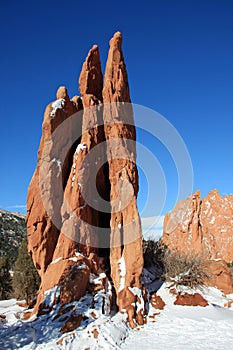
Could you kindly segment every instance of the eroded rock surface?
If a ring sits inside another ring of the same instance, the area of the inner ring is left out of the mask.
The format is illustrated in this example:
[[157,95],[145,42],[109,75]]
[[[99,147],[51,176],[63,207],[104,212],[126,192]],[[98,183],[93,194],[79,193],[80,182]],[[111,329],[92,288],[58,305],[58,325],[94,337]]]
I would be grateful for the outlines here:
[[[32,255],[33,261],[42,278],[53,258],[54,251],[56,247],[60,232],[61,220],[60,210],[63,200],[62,186],[65,182],[66,172],[69,171],[69,157],[66,153],[65,145],[72,140],[72,124],[69,117],[78,111],[76,106],[69,98],[67,91],[65,87],[60,87],[57,92],[57,100],[49,104],[45,110],[44,119],[42,127],[42,136],[38,153],[38,161],[36,169],[28,189],[27,206],[27,217],[28,247],[29,251]],[[53,132],[62,124],[66,125],[64,131],[59,139],[53,138]],[[65,159],[64,164],[60,163],[62,158]]]
[[175,207],[170,214],[166,214],[164,222],[163,241],[170,249],[180,252],[186,252],[201,253],[212,259],[222,259],[228,262],[233,262],[233,195],[221,197],[217,190],[213,190],[206,197],[201,200],[200,195],[200,191],[196,191],[193,195],[187,198],[186,201],[180,201]]
[[220,290],[225,294],[229,294],[233,293],[233,289],[232,276],[231,272],[227,265],[225,261],[220,259],[217,259],[213,260],[209,260],[207,263],[209,274],[210,278],[204,283],[208,286],[216,287]]
[[163,241],[166,246],[171,250],[176,252],[181,255],[196,255],[202,257],[206,262],[209,273],[209,278],[206,282],[206,285],[214,286],[220,289],[226,294],[233,292],[231,272],[227,266],[226,262],[232,263],[233,259],[233,195],[221,197],[217,190],[213,190],[203,199],[200,198],[200,191],[196,191],[193,195],[187,198],[186,201],[180,201],[175,207],[170,214],[166,214],[164,222]]
[[[141,231],[141,225],[138,213],[136,200],[138,191],[138,177],[136,163],[136,146],[134,141],[136,137],[133,118],[133,113],[130,98],[127,74],[121,47],[122,43],[122,38],[119,32],[114,35],[110,42],[110,48],[106,65],[103,93],[104,111],[103,115],[107,145],[107,157],[109,165],[109,177],[111,189],[110,193],[111,207],[111,218],[110,222],[111,230],[111,246],[110,253],[111,275],[116,289],[118,305],[120,309],[125,309],[127,305],[137,304],[138,295],[141,288],[140,278],[143,265],[143,261]],[[137,314],[137,320],[139,324],[143,324],[143,312],[144,308],[139,299],[138,306],[138,311],[131,306],[132,310],[129,314],[133,316],[136,311]],[[133,318],[129,315],[131,322]]]

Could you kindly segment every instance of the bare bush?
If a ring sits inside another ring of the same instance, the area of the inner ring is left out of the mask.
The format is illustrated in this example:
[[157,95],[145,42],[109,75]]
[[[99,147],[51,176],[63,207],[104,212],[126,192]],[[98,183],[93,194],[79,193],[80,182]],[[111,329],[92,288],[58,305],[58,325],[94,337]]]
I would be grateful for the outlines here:
[[171,251],[160,241],[156,242],[150,241],[143,241],[144,264],[145,268],[155,267],[157,272],[157,276],[161,279],[168,282],[172,282],[172,285],[177,286],[186,286],[192,288],[196,288],[204,284],[208,280],[211,278],[210,273],[208,270],[207,258],[204,256],[194,254],[180,255],[176,252]]
[[202,256],[196,255],[180,255],[176,252],[172,252],[167,249],[164,255],[164,273],[166,281],[171,281],[174,285],[178,286],[183,285],[192,288],[196,288],[204,284],[211,276],[208,270],[208,266],[206,258]]

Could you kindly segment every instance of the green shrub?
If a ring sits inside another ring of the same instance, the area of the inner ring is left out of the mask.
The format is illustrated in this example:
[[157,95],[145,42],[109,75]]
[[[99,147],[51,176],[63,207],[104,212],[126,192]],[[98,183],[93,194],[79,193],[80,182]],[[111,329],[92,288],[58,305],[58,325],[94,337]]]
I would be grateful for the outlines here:
[[25,299],[27,304],[31,302],[35,296],[40,284],[40,279],[37,271],[34,266],[31,258],[27,250],[27,239],[24,239],[19,249],[18,257],[17,258],[14,269],[13,282],[13,287],[16,298],[20,298]]
[[12,288],[12,281],[9,270],[9,263],[8,259],[6,255],[5,255],[0,258],[0,300],[7,299],[11,296]]

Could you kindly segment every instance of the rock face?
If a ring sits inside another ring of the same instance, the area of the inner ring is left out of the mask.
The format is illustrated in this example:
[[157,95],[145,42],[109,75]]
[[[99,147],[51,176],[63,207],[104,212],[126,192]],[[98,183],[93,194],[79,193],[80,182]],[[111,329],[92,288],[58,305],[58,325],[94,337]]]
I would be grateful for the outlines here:
[[215,260],[211,260],[207,263],[208,265],[208,269],[210,277],[208,281],[207,280],[205,284],[208,286],[216,287],[226,294],[230,294],[233,293],[233,289],[232,276],[230,269],[228,268],[226,262],[223,260],[217,259]]
[[[129,323],[134,327],[136,319],[139,324],[143,324],[144,301],[142,296],[140,279],[143,263],[141,228],[137,207],[138,180],[135,143],[136,137],[132,107],[131,108],[127,74],[121,47],[122,41],[121,35],[118,31],[110,41],[110,47],[103,84],[102,74],[98,47],[93,45],[83,65],[79,80],[81,98],[77,96],[70,99],[65,87],[60,87],[57,92],[57,100],[49,104],[45,112],[37,166],[28,190],[27,215],[28,248],[34,263],[41,277],[41,283],[35,311],[41,313],[47,312],[48,308],[45,299],[47,291],[57,286],[60,292],[54,303],[60,303],[61,309],[89,292],[93,295],[104,290],[103,310],[113,302],[110,295],[110,280],[115,291],[118,308],[127,310]],[[77,325],[81,322],[83,316],[79,315]],[[69,327],[64,326],[63,330]]]
[[207,262],[210,279],[206,281],[206,285],[215,286],[227,294],[233,292],[231,272],[227,266],[226,262],[233,262],[233,196],[229,195],[222,198],[219,194],[217,190],[213,190],[206,197],[201,200],[200,195],[200,191],[196,191],[193,195],[187,198],[186,201],[180,201],[175,207],[170,214],[166,214],[164,221],[163,242],[170,250],[175,251],[179,254],[194,255],[202,256]]
[[187,198],[186,201],[180,201],[175,207],[170,214],[166,214],[164,222],[163,240],[166,245],[171,249],[182,253],[185,252],[201,253],[212,259],[222,259],[228,262],[233,262],[233,195],[221,197],[217,190],[213,190],[206,197],[201,200],[200,195],[200,191],[196,191],[193,195]]

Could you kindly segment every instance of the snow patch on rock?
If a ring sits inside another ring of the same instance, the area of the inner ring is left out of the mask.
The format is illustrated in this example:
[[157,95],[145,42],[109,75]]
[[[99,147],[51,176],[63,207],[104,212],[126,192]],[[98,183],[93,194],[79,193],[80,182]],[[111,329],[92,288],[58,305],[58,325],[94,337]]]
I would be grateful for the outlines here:
[[118,291],[119,292],[125,288],[125,282],[126,270],[126,266],[124,257],[122,256],[118,261],[117,266],[118,264],[119,269],[120,281]]
[[56,100],[56,101],[52,103],[52,112],[51,110],[50,115],[51,117],[55,116],[57,110],[59,109],[63,109],[63,108],[65,105],[65,99],[60,99]]

